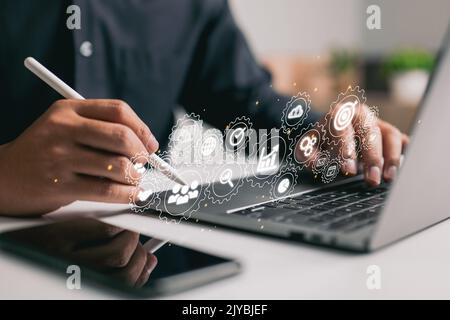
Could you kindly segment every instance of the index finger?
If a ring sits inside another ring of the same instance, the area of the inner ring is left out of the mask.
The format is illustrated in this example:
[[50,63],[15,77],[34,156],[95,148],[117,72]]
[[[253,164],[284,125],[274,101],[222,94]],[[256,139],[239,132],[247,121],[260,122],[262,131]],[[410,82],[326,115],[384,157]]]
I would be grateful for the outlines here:
[[149,153],[152,153],[159,149],[159,144],[158,142],[149,128],[138,116],[130,106],[125,101],[110,99],[93,99],[89,100],[79,100],[75,108],[75,110],[80,116],[93,119],[110,122],[122,124],[128,127],[134,131],[136,135],[143,143]]

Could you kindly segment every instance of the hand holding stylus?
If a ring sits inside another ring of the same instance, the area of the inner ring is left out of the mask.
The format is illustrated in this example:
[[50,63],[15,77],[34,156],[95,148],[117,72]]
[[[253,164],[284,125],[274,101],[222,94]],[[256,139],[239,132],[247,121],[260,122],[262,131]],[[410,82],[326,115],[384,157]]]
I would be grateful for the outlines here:
[[[0,214],[13,216],[24,215],[38,215],[50,212],[77,200],[96,201],[114,203],[127,203],[135,188],[126,178],[126,171],[131,163],[129,159],[140,152],[152,154],[160,147],[149,129],[125,102],[118,100],[99,99],[85,100],[76,99],[66,99],[55,101],[42,116],[18,137],[9,143],[0,147],[0,174],[3,183],[0,192]],[[61,89],[68,90],[68,86]],[[30,105],[36,102],[30,101]]]

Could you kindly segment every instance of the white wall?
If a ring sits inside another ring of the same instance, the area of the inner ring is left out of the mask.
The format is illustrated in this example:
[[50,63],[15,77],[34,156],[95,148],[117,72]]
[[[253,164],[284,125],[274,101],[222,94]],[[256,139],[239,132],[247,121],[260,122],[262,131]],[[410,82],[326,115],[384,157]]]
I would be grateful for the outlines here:
[[236,18],[246,34],[256,54],[273,54],[284,53],[293,54],[297,53],[314,54],[319,54],[335,44],[347,46],[353,46],[360,41],[360,16],[358,13],[360,0],[230,0]]
[[388,52],[399,47],[422,47],[430,50],[435,51],[439,48],[450,20],[450,0],[365,0],[366,4],[376,4],[380,6],[382,13],[382,30],[376,31],[370,31],[363,28],[363,39],[367,53],[375,53]]
[[[450,0],[229,0],[235,15],[257,55],[278,54],[320,54],[334,46],[356,48],[371,54],[389,51],[398,46],[421,46],[434,50],[439,47],[439,44],[450,18]],[[371,4],[377,4],[381,6],[382,20],[382,30],[369,31],[366,27],[366,7]]]

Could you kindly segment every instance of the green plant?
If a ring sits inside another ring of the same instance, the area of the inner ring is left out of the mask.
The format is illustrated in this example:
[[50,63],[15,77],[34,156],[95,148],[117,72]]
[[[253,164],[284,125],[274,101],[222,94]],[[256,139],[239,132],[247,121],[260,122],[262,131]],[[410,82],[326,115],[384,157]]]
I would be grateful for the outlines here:
[[435,60],[433,55],[429,52],[424,50],[416,49],[403,49],[395,52],[388,56],[384,62],[383,67],[384,73],[388,76],[395,73],[418,69],[430,72],[433,68]]
[[359,54],[355,52],[349,50],[343,49],[335,49],[331,51],[330,67],[333,74],[338,75],[344,73],[348,71],[353,71],[358,66],[359,58]]

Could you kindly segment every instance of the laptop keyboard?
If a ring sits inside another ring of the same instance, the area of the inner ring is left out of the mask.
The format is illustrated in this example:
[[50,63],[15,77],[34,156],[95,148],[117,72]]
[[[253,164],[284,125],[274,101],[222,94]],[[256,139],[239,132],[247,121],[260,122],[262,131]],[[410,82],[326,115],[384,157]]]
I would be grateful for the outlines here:
[[368,188],[362,182],[356,185],[342,186],[337,189],[331,190],[322,190],[291,197],[275,202],[265,204],[232,213],[233,214],[261,220],[269,220],[280,223],[302,225],[332,231],[337,231],[350,232],[374,223],[377,219],[383,207],[388,191],[388,186],[384,185],[376,188]]

